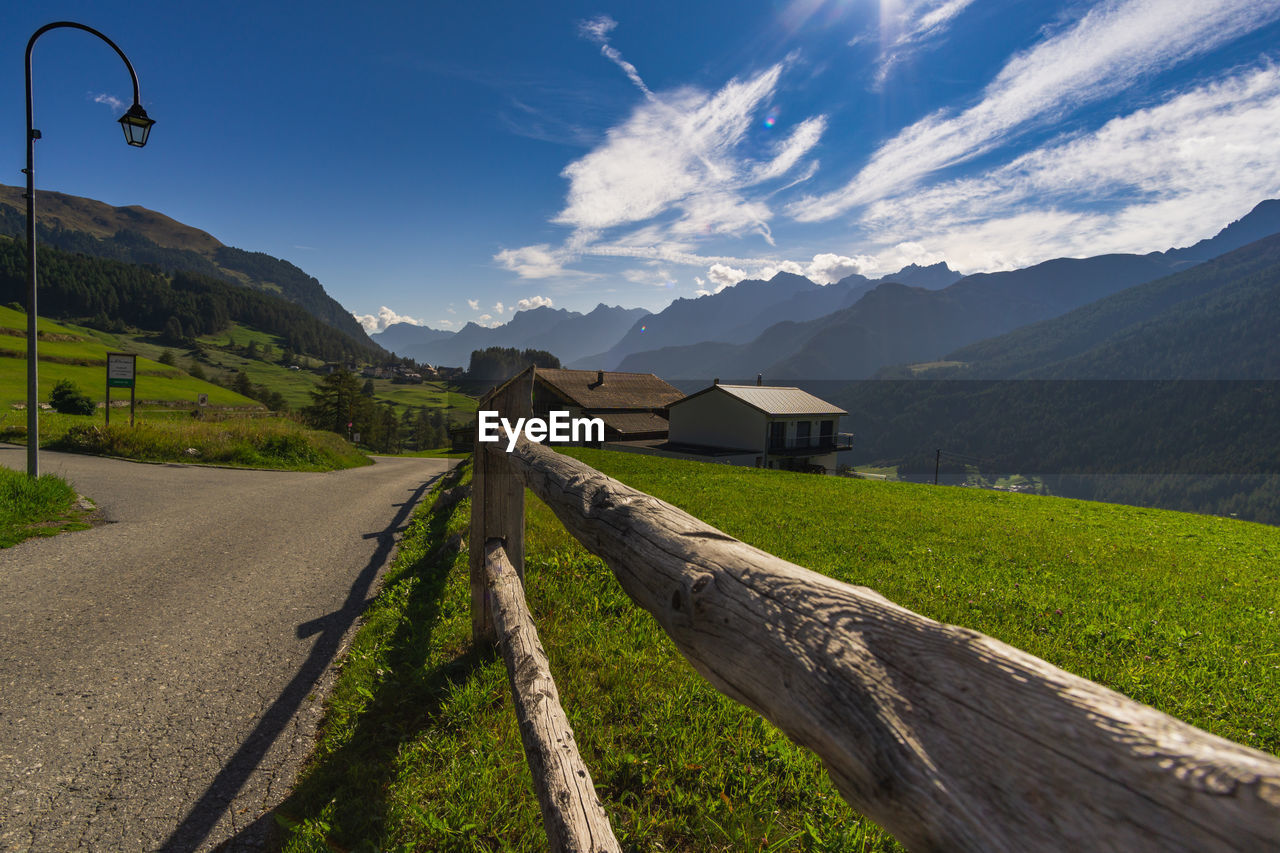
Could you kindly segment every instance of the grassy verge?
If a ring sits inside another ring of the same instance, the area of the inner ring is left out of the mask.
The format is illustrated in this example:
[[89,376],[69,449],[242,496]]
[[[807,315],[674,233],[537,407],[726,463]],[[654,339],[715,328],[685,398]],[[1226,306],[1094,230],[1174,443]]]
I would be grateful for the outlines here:
[[[849,582],[864,584],[927,616],[980,630],[1222,736],[1274,753],[1280,752],[1280,666],[1273,642],[1280,626],[1280,529],[1195,515],[1022,495],[741,469],[576,449],[572,455],[772,553]],[[817,760],[756,716],[716,693],[686,664],[651,618],[631,604],[601,562],[586,554],[539,501],[527,500],[527,594],[578,742],[625,850],[895,850],[897,842],[842,803]],[[343,849],[418,850],[537,850],[546,846],[500,660],[470,651],[466,555],[455,550],[469,518],[469,500],[419,513],[345,663],[310,770],[282,811],[288,851]]]
[[175,461],[243,467],[306,471],[336,470],[370,464],[369,459],[337,435],[311,429],[284,418],[235,419],[217,422],[188,419],[138,421],[135,426],[113,424],[109,427],[88,423],[70,426],[57,438],[42,444],[54,450],[112,456],[143,461]]
[[399,453],[389,454],[376,454],[379,455],[388,455],[418,458],[437,458],[460,459],[466,458],[471,455],[469,451],[455,451],[448,448],[437,448],[433,449],[416,451],[404,451]]
[[83,529],[89,526],[80,519],[83,514],[75,509],[76,493],[63,479],[47,474],[33,480],[22,472],[0,467],[0,548],[8,547],[33,536],[47,536],[68,530]]

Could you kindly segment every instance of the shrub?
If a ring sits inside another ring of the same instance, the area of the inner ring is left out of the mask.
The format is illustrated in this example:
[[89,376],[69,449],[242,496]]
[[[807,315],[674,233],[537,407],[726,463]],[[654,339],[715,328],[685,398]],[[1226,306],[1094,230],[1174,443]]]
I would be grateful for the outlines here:
[[69,380],[60,380],[53,388],[50,395],[50,403],[55,411],[62,414],[81,415],[92,415],[96,409],[94,401]]

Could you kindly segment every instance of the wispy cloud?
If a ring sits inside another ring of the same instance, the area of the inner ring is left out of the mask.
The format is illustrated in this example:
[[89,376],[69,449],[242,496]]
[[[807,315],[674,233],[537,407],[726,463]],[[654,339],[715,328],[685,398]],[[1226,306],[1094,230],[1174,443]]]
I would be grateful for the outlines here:
[[367,333],[371,334],[383,331],[389,326],[394,324],[403,323],[414,325],[425,325],[425,321],[408,316],[399,314],[386,306],[381,306],[376,314],[352,314],[355,318],[364,328]]
[[867,165],[841,189],[825,195],[803,199],[787,209],[794,218],[807,222],[831,219],[852,208],[911,191],[925,176],[971,159],[1008,143],[1017,135],[1121,90],[1138,78],[1185,62],[1280,17],[1280,4],[1272,0],[1206,0],[1192,4],[1181,0],[1123,0],[1099,5],[1072,26],[1011,59],[984,91],[980,102],[957,114],[941,110],[903,130],[876,151]]
[[767,145],[767,158],[760,161],[752,151],[748,132],[776,95],[786,61],[742,79],[734,79],[713,93],[690,86],[664,93],[651,92],[634,67],[609,45],[607,35],[618,25],[604,15],[579,25],[582,35],[601,45],[606,57],[623,69],[646,97],[627,120],[609,130],[603,142],[585,156],[569,164],[561,173],[570,183],[565,207],[555,221],[582,230],[598,230],[641,223],[675,210],[682,213],[677,233],[739,234],[754,231],[768,239],[771,212],[762,198],[746,198],[744,191],[792,172],[819,141],[828,122],[822,114],[801,121],[783,140]]
[[[580,24],[580,34],[601,46],[605,56],[625,71],[645,97],[628,118],[606,132],[604,140],[589,153],[566,166],[561,175],[570,181],[563,210],[553,221],[574,229],[561,247],[543,243],[498,251],[493,260],[523,278],[541,279],[580,274],[568,267],[585,256],[633,257],[687,263],[698,242],[713,236],[757,234],[772,246],[770,195],[778,190],[775,182],[801,172],[791,183],[811,178],[818,165],[808,156],[828,127],[825,114],[800,120],[782,139],[768,139],[773,123],[762,119],[776,96],[787,62],[781,62],[747,77],[732,79],[716,92],[690,87],[655,94],[609,43],[608,37],[618,24],[604,15]],[[631,233],[603,239],[605,232],[630,227]],[[763,133],[749,134],[758,123]]]
[[474,311],[480,311],[479,301],[475,299],[468,299],[467,303],[470,309]]
[[1275,157],[1274,130],[1280,123],[1280,67],[1270,66],[1248,70],[1173,96],[1164,103],[1113,119],[1096,131],[1036,149],[978,177],[954,180],[869,205],[862,220],[873,239],[890,240],[901,234],[927,235],[931,247],[962,269],[1011,268],[1057,256],[1145,250],[1193,243],[1246,212],[1258,200],[1280,194],[1280,161]]
[[600,45],[602,54],[621,69],[631,82],[648,97],[652,98],[653,94],[641,78],[635,66],[625,60],[621,55],[608,41],[608,34],[617,27],[617,22],[605,14],[579,23],[579,33],[585,38]]
[[105,93],[91,93],[90,98],[95,103],[107,105],[116,111],[124,111],[128,105],[126,102],[112,95]]
[[880,37],[881,51],[876,71],[875,81],[878,86],[884,84],[893,68],[944,34],[952,22],[974,0],[903,0],[896,2],[880,3]]
[[667,269],[655,268],[646,269],[634,269],[622,271],[622,277],[631,283],[668,289],[676,287],[676,280]]

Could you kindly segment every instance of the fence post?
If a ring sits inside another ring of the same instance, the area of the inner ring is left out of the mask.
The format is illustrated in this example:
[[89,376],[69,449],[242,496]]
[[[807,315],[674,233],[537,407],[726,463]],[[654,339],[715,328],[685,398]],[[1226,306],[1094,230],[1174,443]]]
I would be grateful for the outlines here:
[[[473,458],[472,511],[469,544],[469,558],[473,644],[478,647],[491,645],[497,641],[485,576],[485,543],[492,538],[502,539],[507,557],[522,582],[524,577],[524,487],[514,474],[507,460],[505,436],[498,442],[480,443],[478,429]],[[496,411],[514,424],[516,418],[528,418],[532,413],[533,368],[530,367],[482,398],[477,409],[481,411]]]

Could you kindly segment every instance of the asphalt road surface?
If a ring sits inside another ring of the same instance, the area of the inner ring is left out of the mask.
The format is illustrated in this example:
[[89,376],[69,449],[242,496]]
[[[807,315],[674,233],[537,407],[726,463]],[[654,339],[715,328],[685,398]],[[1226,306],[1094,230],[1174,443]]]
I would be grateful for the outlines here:
[[[97,503],[105,522],[91,530],[26,541],[0,554],[0,851],[260,850],[272,818],[266,813],[287,795],[311,746],[334,663],[374,588],[414,505],[451,461],[381,457],[374,466],[322,474],[155,465],[41,452],[41,472],[60,474]],[[25,449],[0,444],[0,464],[25,471]]]

